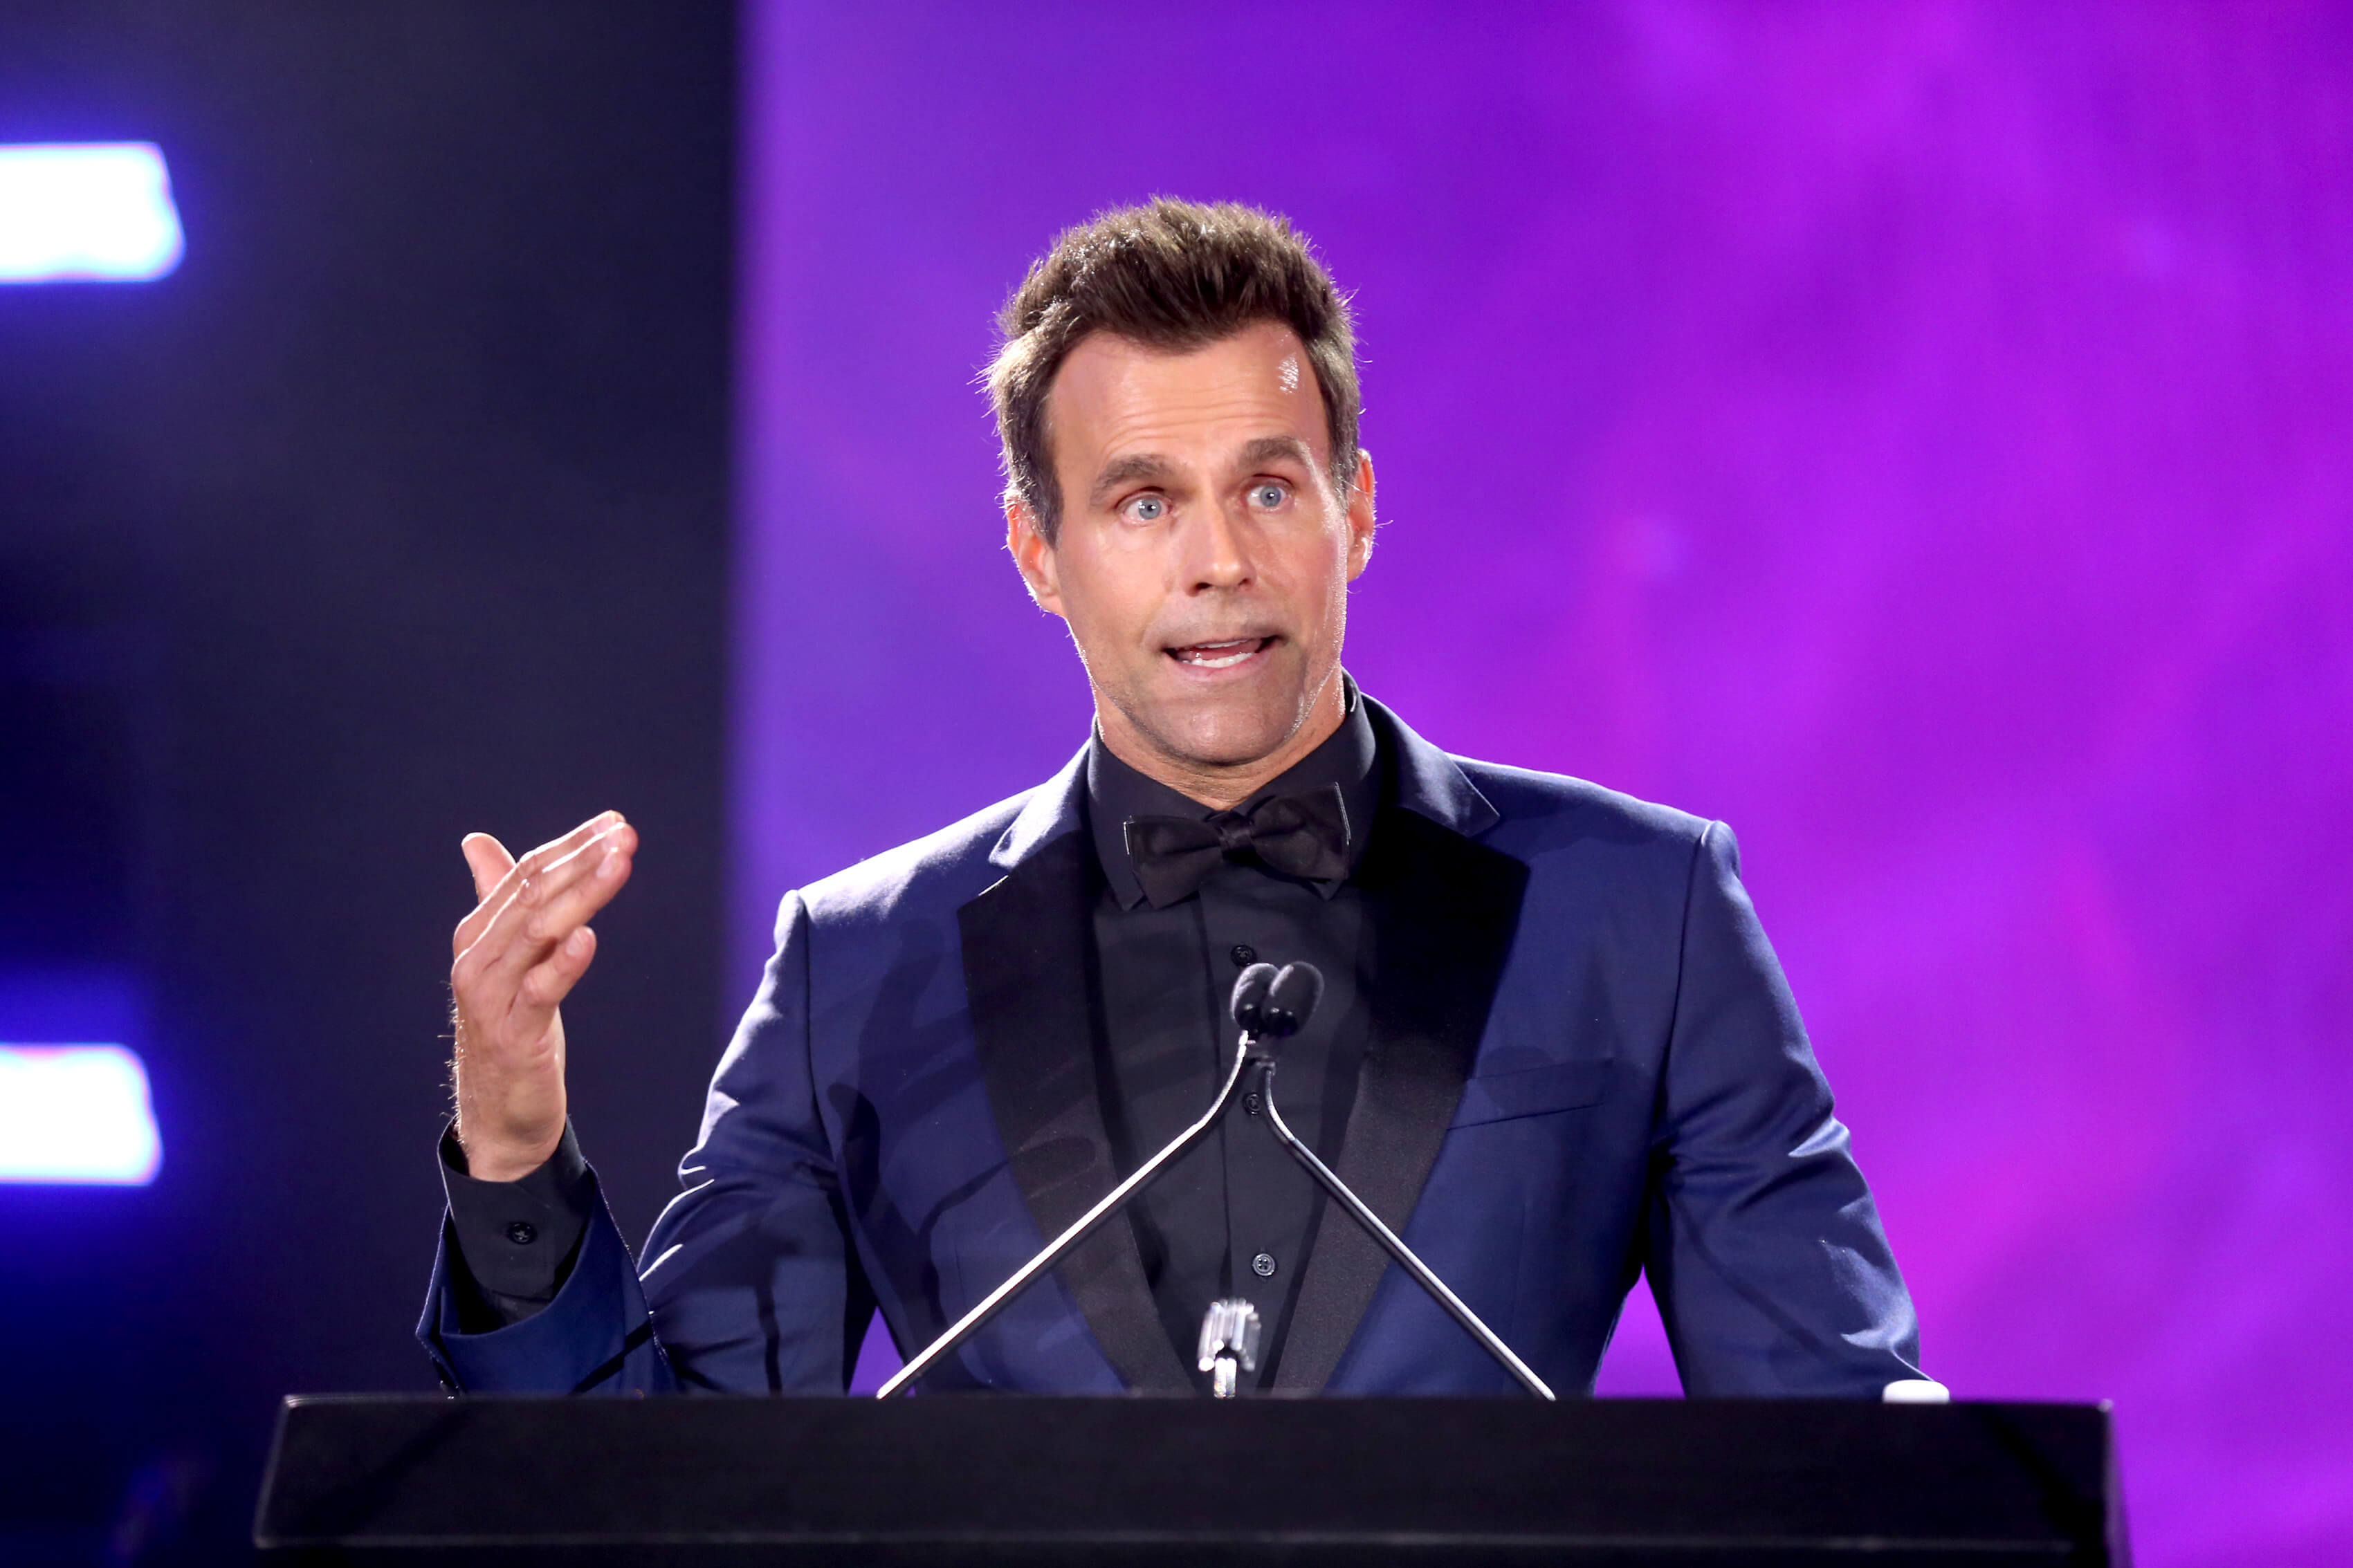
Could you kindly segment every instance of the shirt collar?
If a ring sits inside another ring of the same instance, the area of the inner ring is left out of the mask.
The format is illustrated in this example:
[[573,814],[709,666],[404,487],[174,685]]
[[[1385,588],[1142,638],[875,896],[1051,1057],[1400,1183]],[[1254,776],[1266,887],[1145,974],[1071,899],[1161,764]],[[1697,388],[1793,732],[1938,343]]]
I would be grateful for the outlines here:
[[[1126,851],[1123,825],[1136,816],[1174,816],[1205,819],[1217,812],[1140,772],[1113,754],[1096,728],[1086,752],[1086,797],[1090,829],[1099,859],[1115,898],[1123,909],[1133,909],[1145,898]],[[1311,791],[1331,784],[1339,785],[1350,829],[1349,855],[1352,869],[1361,859],[1379,795],[1378,740],[1354,680],[1344,674],[1344,718],[1335,733],[1240,805],[1245,811],[1271,796]],[[1314,885],[1326,899],[1335,895],[1339,883]]]

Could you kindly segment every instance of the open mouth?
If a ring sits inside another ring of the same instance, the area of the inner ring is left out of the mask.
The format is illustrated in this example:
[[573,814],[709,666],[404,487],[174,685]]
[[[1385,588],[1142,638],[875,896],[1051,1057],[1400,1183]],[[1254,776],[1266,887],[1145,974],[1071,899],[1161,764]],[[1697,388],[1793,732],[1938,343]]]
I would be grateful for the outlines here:
[[1241,638],[1190,645],[1166,650],[1171,658],[1190,668],[1215,670],[1237,667],[1272,645],[1276,639],[1271,637]]

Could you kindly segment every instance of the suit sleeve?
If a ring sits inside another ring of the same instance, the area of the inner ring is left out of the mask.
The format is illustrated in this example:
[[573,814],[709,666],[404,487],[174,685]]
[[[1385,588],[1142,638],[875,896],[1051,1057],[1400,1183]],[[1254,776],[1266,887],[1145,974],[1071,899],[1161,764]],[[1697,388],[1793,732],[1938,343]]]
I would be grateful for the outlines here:
[[591,1213],[569,1273],[545,1307],[507,1326],[488,1327],[479,1309],[469,1310],[470,1282],[456,1231],[446,1215],[418,1336],[451,1393],[565,1393],[628,1394],[672,1391],[679,1385],[655,1338],[630,1256],[591,1173]]
[[757,994],[718,1067],[707,1097],[701,1140],[680,1165],[682,1192],[661,1215],[647,1244],[643,1285],[660,1342],[680,1380],[691,1386],[733,1392],[842,1393],[875,1303],[850,1242],[834,1143],[824,1123],[813,1078],[809,1028],[812,930],[804,900],[796,893],[786,898],[777,922],[777,945]]
[[700,1142],[680,1166],[683,1189],[656,1222],[641,1277],[600,1193],[591,1188],[589,1219],[569,1273],[544,1309],[506,1326],[470,1334],[459,1242],[446,1217],[420,1337],[453,1392],[642,1394],[681,1390],[837,1392],[843,1390],[873,1300],[851,1259],[830,1147],[818,1118],[808,1054],[808,920],[797,894],[786,899],[778,923],[778,944],[755,998],[722,1059],[709,1091]]
[[1738,877],[1737,847],[1728,827],[1714,823],[1698,838],[1690,868],[1676,1002],[1665,1063],[1645,1226],[1645,1263],[1687,1394],[1694,1395],[1878,1396],[1887,1383],[1921,1377],[1915,1313],[1784,978]]

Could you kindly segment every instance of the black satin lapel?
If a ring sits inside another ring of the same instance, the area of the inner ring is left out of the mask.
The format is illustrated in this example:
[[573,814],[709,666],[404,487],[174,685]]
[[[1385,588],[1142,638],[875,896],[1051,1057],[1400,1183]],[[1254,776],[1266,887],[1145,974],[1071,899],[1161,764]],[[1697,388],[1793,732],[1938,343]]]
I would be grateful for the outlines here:
[[[1100,1100],[1095,992],[1089,923],[1101,872],[1089,837],[1070,833],[1044,846],[958,912],[969,1012],[993,1115],[1009,1157],[1012,1173],[1044,1240],[1060,1234],[1118,1181]],[[1108,1222],[1057,1268],[1113,1366],[1133,1389],[1192,1392],[1192,1385],[1158,1317],[1130,1225]]]
[[[1528,871],[1524,864],[1412,812],[1392,807],[1380,813],[1356,881],[1367,901],[1373,951],[1366,986],[1373,1024],[1337,1166],[1338,1173],[1392,1229],[1403,1234],[1457,1109],[1516,929]],[[1390,1263],[1379,1246],[1335,1205],[1325,1205],[1275,1375],[1278,1388],[1321,1391],[1335,1369]]]

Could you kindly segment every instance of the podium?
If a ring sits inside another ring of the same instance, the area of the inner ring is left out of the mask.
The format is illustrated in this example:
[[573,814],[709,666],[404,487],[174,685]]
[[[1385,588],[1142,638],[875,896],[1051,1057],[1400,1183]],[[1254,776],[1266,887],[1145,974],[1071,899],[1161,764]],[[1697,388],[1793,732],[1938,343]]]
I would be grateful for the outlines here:
[[256,1543],[270,1561],[325,1564],[2121,1564],[2128,1561],[2106,1408],[2056,1405],[1885,1405],[1810,1401],[1525,1401],[1499,1399],[1037,1398],[963,1394],[891,1400],[673,1396],[649,1399],[299,1397],[285,1402],[259,1503]]

